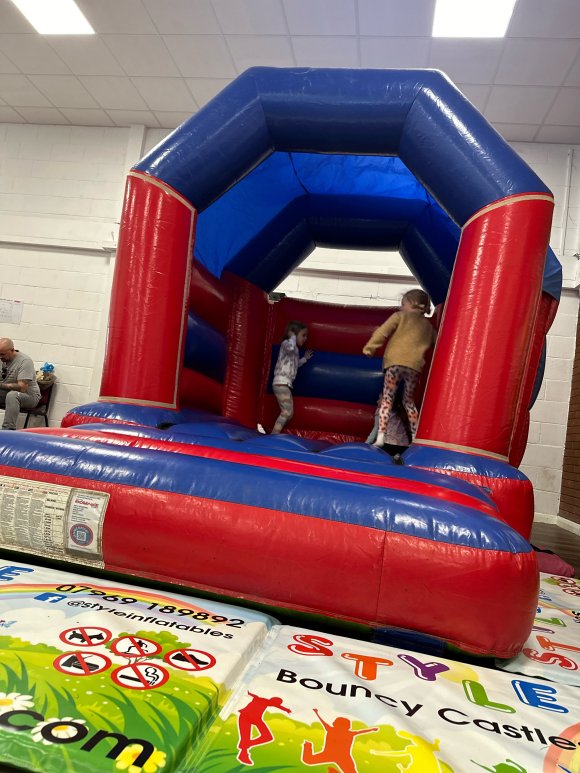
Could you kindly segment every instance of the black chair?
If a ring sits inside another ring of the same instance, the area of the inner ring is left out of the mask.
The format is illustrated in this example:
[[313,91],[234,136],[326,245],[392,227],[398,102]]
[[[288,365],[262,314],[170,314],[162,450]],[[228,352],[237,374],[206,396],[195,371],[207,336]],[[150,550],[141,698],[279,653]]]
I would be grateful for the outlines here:
[[42,381],[38,381],[41,392],[40,402],[34,408],[26,409],[22,409],[20,412],[26,415],[24,426],[24,430],[28,427],[30,416],[38,416],[44,419],[45,425],[48,428],[48,412],[50,407],[52,392],[55,385],[55,380],[51,380],[50,382],[42,384]]

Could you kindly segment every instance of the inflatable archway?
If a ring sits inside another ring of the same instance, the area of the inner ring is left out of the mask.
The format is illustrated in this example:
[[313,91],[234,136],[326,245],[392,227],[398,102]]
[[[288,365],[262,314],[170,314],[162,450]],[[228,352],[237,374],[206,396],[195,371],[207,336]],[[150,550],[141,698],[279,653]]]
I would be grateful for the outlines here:
[[[208,591],[381,628],[401,627],[439,638],[469,651],[510,657],[516,654],[530,630],[537,598],[537,568],[527,540],[533,517],[533,493],[528,480],[516,468],[525,445],[528,418],[546,333],[555,311],[561,282],[560,266],[548,247],[553,199],[548,189],[442,74],[432,71],[294,70],[250,69],[150,153],[129,173],[112,299],[109,335],[100,402],[70,411],[59,430],[34,430],[0,442],[0,472],[18,488],[20,479],[82,493],[63,514],[63,554],[102,561],[106,568],[189,584]],[[369,363],[359,353],[370,331],[390,312],[384,309],[350,308],[286,299],[272,306],[265,295],[318,244],[399,249],[420,282],[444,308],[415,442],[400,469],[381,452],[360,443],[368,429],[381,378],[379,359]],[[269,388],[272,351],[288,318],[308,320],[316,361],[296,387],[295,435],[262,436],[256,423],[271,424],[274,408]]]

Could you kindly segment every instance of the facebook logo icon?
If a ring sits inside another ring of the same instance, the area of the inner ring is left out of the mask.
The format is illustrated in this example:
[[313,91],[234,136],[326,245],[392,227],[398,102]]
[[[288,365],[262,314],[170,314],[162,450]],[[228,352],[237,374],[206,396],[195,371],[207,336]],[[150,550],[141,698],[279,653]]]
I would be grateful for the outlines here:
[[49,603],[56,603],[66,598],[65,595],[53,593],[46,592],[34,597],[37,600],[43,601]]
[[25,573],[29,573],[35,570],[29,567],[13,566],[0,566],[0,582],[9,582],[17,578],[20,574]]

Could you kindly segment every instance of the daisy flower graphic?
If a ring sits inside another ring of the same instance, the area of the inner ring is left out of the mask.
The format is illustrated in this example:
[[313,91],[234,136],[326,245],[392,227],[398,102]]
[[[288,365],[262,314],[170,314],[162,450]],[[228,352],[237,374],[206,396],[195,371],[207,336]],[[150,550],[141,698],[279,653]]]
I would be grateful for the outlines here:
[[84,724],[87,722],[82,719],[77,719],[70,717],[65,717],[61,719],[53,717],[37,724],[32,731],[32,737],[35,742],[43,743],[45,745],[49,745],[54,742],[43,737],[42,731],[46,726],[51,725],[51,734],[60,739],[67,739],[76,737],[78,733],[77,729],[69,723]]
[[124,749],[117,757],[116,768],[119,770],[127,771],[127,773],[155,773],[166,765],[166,753],[156,749],[142,767],[138,767],[133,764],[143,750],[140,744],[131,744]]
[[17,711],[31,708],[33,705],[32,696],[13,692],[10,693],[0,692],[0,715],[10,711]]

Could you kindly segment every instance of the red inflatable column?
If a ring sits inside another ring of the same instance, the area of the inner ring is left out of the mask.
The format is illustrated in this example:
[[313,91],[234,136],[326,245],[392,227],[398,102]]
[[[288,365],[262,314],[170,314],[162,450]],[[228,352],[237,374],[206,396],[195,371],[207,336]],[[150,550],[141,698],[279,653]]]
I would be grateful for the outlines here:
[[127,182],[111,301],[107,347],[100,396],[101,401],[126,402],[177,409],[177,396],[182,366],[196,211],[188,201],[163,183],[149,176],[131,171]]
[[546,194],[521,194],[491,204],[474,215],[464,226],[421,414],[416,443],[475,452],[506,459],[508,454],[528,362],[536,316],[540,300],[544,265],[550,232],[553,198]]

